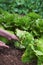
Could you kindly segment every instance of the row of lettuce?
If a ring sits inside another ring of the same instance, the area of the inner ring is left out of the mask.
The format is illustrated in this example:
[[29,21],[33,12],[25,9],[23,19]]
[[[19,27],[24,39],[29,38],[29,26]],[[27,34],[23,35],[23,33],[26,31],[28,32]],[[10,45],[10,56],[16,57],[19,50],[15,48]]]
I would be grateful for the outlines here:
[[[22,58],[21,58],[23,62],[31,62],[31,60],[35,57],[37,57],[37,65],[42,65],[43,63],[43,20],[41,16],[33,12],[31,12],[28,14],[24,16],[13,13],[15,14],[12,14],[2,10],[1,8],[0,11],[0,28],[2,28],[8,31],[13,34],[16,34],[18,36],[19,40],[20,41],[17,41],[13,40],[11,41],[15,43],[12,43],[16,48],[23,49],[25,50],[23,56],[22,54]],[[6,43],[6,44],[10,44],[11,40],[10,43],[6,38],[0,37],[0,40]]]

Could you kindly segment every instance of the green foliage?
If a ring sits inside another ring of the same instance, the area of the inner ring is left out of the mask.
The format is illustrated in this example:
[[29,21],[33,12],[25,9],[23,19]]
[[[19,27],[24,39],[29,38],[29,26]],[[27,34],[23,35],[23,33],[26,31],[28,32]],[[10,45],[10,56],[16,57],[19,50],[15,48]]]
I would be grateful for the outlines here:
[[39,32],[43,32],[43,19],[40,19],[36,20],[36,28],[37,28],[41,31]]
[[35,23],[35,24],[32,25],[32,31],[33,35],[38,36],[36,37],[41,36],[42,36],[43,32],[43,19],[37,19]]
[[8,1],[4,0],[0,0],[0,8],[1,8],[10,12],[13,13],[15,12],[21,14],[26,14],[30,12],[35,12],[41,14],[43,17],[43,0],[6,0]]
[[9,42],[5,37],[1,36],[0,35],[0,40],[4,42],[5,44],[9,44]]
[[[10,31],[11,34],[11,31],[13,31],[13,33],[12,34],[14,34],[15,33],[18,37],[19,38],[19,41],[12,40],[14,42],[14,46],[20,49],[25,49],[24,54],[22,55],[22,58],[21,58],[23,62],[31,62],[32,59],[33,59],[33,57],[37,57],[38,58],[38,65],[39,65],[40,62],[40,65],[43,64],[43,20],[40,15],[39,15],[33,12],[32,12],[24,16],[21,15],[15,14],[16,13],[12,14],[2,10],[2,9],[0,9],[0,26],[1,26],[1,28],[6,29],[6,30]],[[6,42],[5,38],[0,37],[0,40],[2,40],[3,42]],[[12,30],[10,31],[10,30]],[[8,44],[9,44],[9,43]]]
[[20,39],[21,42],[19,43],[21,43],[19,46],[19,48],[21,44],[26,48],[26,49],[23,55],[22,56],[22,61],[25,62],[32,62],[30,61],[34,58],[32,57],[36,57],[37,55],[38,61],[38,65],[39,65],[40,62],[40,65],[43,64],[43,35],[42,37],[38,39],[34,39],[32,35],[28,32],[19,30],[17,28],[16,32],[17,30],[16,34]]
[[33,12],[31,12],[28,14],[26,15],[28,16],[33,20],[35,20],[41,17],[41,16]]
[[[24,16],[21,16],[17,14],[12,14],[2,10],[1,8],[0,14],[1,12],[0,17],[0,23],[3,23],[4,27],[7,28],[12,27],[10,28],[15,27],[17,27],[24,30],[31,30],[34,25],[35,24],[35,20],[39,18],[41,18],[41,16],[35,13],[33,13],[33,12]],[[33,17],[33,15],[34,15],[34,16]],[[4,26],[4,24],[5,24],[5,25]],[[33,26],[32,25],[33,23]]]
[[27,48],[22,56],[22,62],[26,63],[27,62],[31,62],[31,61],[35,55],[34,55],[33,51],[30,46],[29,44],[27,47]]
[[29,44],[30,44],[34,42],[34,38],[33,38],[32,34],[28,33],[30,32],[22,31],[17,29],[16,32],[16,34],[20,39],[21,44],[25,46],[26,49],[28,45]]
[[34,41],[36,42],[33,44],[29,44],[27,48],[26,49],[26,50],[23,55],[22,57],[22,61],[25,62],[30,62],[31,61],[34,56],[35,58],[35,54],[37,56],[38,60],[38,64],[36,65],[43,65],[43,38],[40,38]]
[[36,50],[34,47],[34,51],[36,55],[38,58],[38,65],[39,65],[40,62],[40,65],[43,64],[43,37],[42,37],[37,40],[36,41]]

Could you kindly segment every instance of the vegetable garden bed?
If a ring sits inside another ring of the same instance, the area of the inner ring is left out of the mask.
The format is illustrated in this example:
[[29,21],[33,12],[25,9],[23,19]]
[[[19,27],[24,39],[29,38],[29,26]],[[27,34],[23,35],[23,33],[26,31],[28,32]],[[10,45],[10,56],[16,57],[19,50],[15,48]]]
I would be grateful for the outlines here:
[[[28,65],[32,64],[33,65],[32,62],[34,63],[33,59],[35,58],[36,59],[37,58],[37,65],[43,65],[43,20],[41,16],[33,12],[31,12],[28,14],[24,16],[19,15],[14,13],[14,14],[9,13],[6,11],[2,11],[4,10],[0,9],[0,40],[2,44],[4,42],[5,43],[4,46],[7,45],[11,45],[12,44],[15,48],[8,51],[7,50],[5,52],[5,49],[1,50],[1,52],[5,53],[3,54],[2,55],[2,60],[4,63],[5,57],[8,58],[6,57],[10,58],[8,60],[6,58],[5,64],[6,62],[7,61],[9,65],[12,63],[13,63],[12,65],[13,65],[17,64],[15,65],[23,65],[21,64],[26,65],[23,63],[27,63]],[[19,50],[18,51],[18,52],[15,50],[19,49],[21,49]],[[20,60],[19,61],[19,57],[17,56],[20,56]],[[22,50],[24,50],[24,54],[23,51],[20,51]],[[15,61],[15,63],[15,64],[13,62],[14,61]],[[20,61],[20,64],[18,64],[19,62]],[[18,54],[19,52],[21,53],[19,54]],[[11,62],[10,64],[9,64],[10,61]],[[4,61],[3,59],[4,56]],[[16,47],[17,49],[15,49]],[[14,49],[14,53],[13,51]],[[17,54],[19,55],[15,55]],[[16,61],[14,60],[16,60],[18,61]],[[8,52],[8,55],[7,53]],[[29,63],[31,64],[28,64]],[[34,64],[35,65],[36,63]]]
[[30,63],[31,64],[27,63],[23,63],[21,60],[21,57],[23,53],[21,50],[13,48],[8,48],[10,49],[2,48],[4,49],[0,49],[0,65],[36,65],[36,61],[35,60]]

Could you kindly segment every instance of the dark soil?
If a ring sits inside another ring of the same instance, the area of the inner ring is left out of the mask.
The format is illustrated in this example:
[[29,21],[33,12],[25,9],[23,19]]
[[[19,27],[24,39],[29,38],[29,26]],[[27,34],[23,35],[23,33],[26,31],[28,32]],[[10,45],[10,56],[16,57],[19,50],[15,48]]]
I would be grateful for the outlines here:
[[28,63],[24,63],[21,61],[21,57],[23,53],[23,51],[13,48],[8,49],[4,48],[2,49],[0,49],[0,65],[36,65],[36,61],[34,59],[30,64]]

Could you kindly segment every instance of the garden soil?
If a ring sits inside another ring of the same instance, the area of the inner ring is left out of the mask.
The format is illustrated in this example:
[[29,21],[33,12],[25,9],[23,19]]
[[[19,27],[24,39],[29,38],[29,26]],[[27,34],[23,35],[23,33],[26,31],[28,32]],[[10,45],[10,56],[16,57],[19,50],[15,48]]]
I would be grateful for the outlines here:
[[21,61],[21,57],[23,53],[23,51],[19,49],[13,48],[10,47],[9,49],[3,48],[0,49],[0,65],[36,65],[36,61],[34,60],[30,63],[24,63]]

